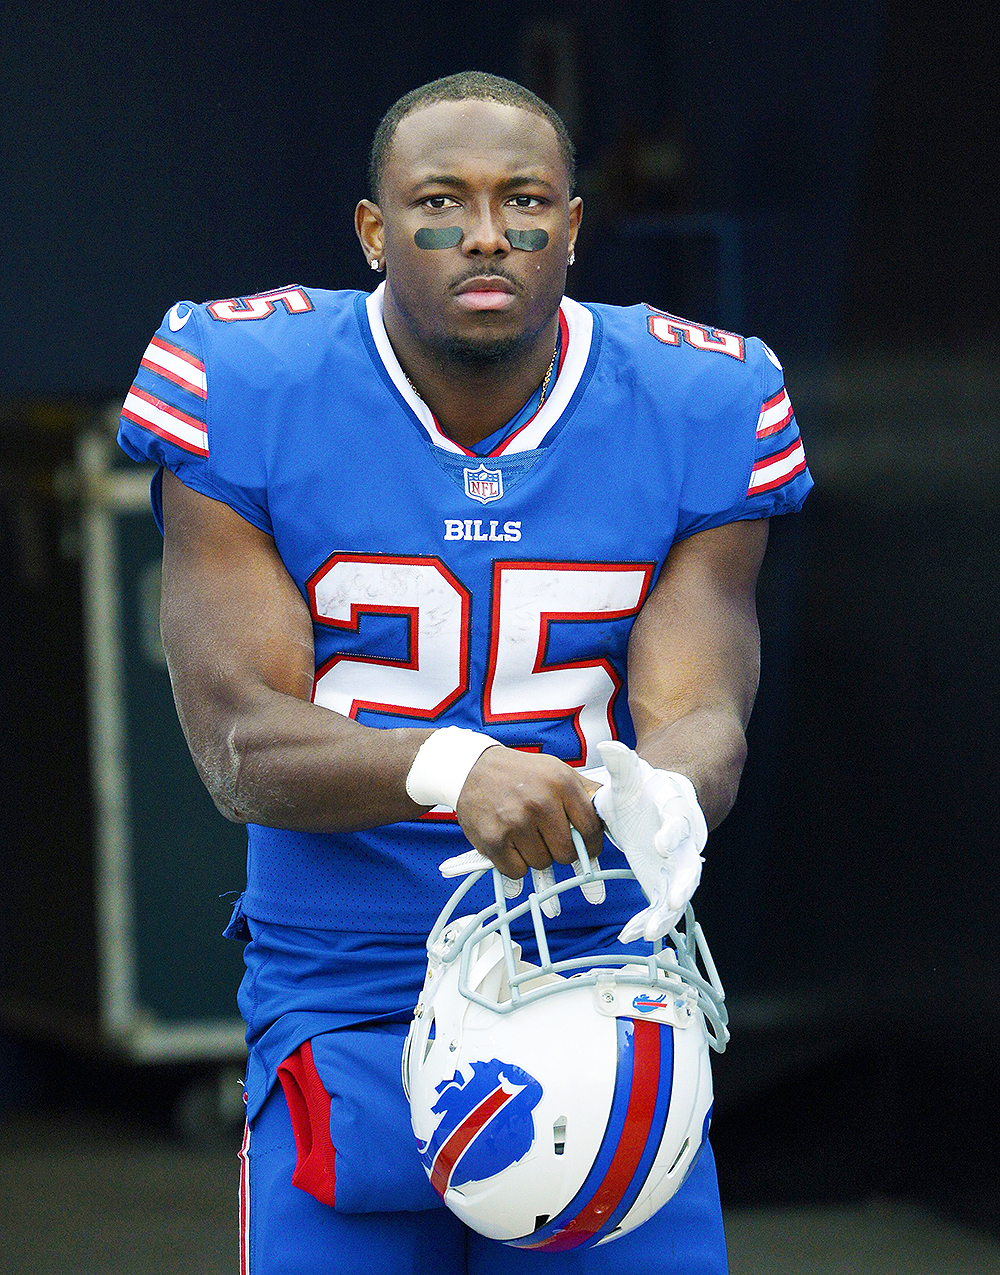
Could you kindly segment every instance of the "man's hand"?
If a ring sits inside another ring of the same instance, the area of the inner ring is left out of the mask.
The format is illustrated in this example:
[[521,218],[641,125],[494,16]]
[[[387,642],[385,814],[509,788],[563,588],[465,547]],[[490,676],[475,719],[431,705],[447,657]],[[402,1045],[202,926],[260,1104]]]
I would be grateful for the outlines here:
[[[572,863],[577,874],[581,871],[574,838],[581,838],[592,860],[598,856],[603,840],[603,828],[589,797],[598,786],[556,758],[499,747],[487,749],[472,768],[461,791],[456,812],[464,832],[476,849],[444,861],[439,868],[445,877],[455,877],[493,865],[503,874],[505,896],[512,899],[521,893],[522,879],[530,868],[534,890],[541,892],[554,884],[553,862]],[[585,887],[584,894],[593,904],[603,901],[603,882]],[[558,915],[561,909],[557,895],[541,905],[549,917]]]
[[[701,879],[702,856],[709,832],[692,783],[682,775],[655,769],[620,742],[610,741],[597,745],[607,769],[607,780],[593,800],[611,839],[623,852],[650,904],[627,923],[618,938],[625,944],[643,936],[647,942],[662,937],[677,923]],[[588,772],[596,779],[600,772]]]
[[599,855],[603,839],[603,828],[589,796],[588,787],[577,771],[558,759],[544,754],[526,753],[504,747],[487,748],[468,774],[456,807],[456,816],[471,844],[509,878],[520,879],[531,869],[545,870],[555,863],[570,864],[578,857],[571,836],[571,826],[579,830],[591,858]]

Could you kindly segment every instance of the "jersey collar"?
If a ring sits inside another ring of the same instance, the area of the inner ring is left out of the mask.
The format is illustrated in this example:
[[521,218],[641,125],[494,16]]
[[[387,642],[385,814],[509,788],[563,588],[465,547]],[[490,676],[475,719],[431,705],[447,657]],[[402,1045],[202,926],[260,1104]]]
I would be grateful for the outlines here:
[[[541,408],[522,428],[511,435],[493,454],[510,454],[537,449],[560,418],[572,399],[588,362],[593,336],[593,316],[587,308],[567,297],[563,297],[560,307],[567,337],[558,378]],[[366,303],[367,318],[377,353],[395,387],[426,432],[431,442],[444,450],[461,455],[471,455],[467,450],[443,433],[428,406],[413,390],[389,342],[383,319],[383,302],[385,285],[384,281],[368,297]]]

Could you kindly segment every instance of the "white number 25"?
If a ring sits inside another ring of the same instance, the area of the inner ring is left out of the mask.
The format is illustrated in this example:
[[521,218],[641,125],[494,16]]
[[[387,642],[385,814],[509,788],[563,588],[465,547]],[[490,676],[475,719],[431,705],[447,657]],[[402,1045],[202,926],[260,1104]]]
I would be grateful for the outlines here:
[[[547,655],[551,624],[599,624],[637,614],[649,589],[654,564],[501,561],[494,564],[491,604],[490,646],[483,695],[484,723],[521,723],[557,719],[569,720],[580,743],[579,757],[566,760],[575,765],[587,765],[597,743],[614,737],[613,708],[622,681],[610,661],[602,656],[569,661],[551,661]],[[317,670],[313,702],[354,718],[361,708],[433,721],[469,689],[470,593],[438,557],[375,556],[344,553],[334,555],[306,582],[312,614],[316,623],[356,633],[362,614],[400,615],[408,619],[408,652],[404,659],[336,653]]]

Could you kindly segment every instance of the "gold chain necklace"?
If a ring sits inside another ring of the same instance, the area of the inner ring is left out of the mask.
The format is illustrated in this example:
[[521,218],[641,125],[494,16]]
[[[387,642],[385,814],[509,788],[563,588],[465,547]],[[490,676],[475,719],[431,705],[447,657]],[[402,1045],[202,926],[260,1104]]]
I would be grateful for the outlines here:
[[542,383],[541,393],[538,411],[544,403],[547,395],[549,383],[551,377],[555,366],[558,349],[558,342]]
[[[558,352],[558,343],[553,352],[553,355],[542,382],[540,399],[538,409],[535,410],[540,410],[546,399],[550,380],[554,369]],[[404,375],[410,387],[419,399],[424,402],[423,397],[420,392],[409,377],[404,371]]]

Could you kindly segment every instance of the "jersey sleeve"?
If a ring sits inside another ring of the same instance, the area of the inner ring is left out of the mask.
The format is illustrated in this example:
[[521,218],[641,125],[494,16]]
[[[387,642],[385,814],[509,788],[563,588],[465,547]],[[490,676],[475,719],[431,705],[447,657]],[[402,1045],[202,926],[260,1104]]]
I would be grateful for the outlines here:
[[[745,384],[739,396],[724,399],[716,438],[723,442],[724,454],[712,468],[714,502],[701,499],[690,500],[682,514],[675,539],[680,540],[703,530],[741,520],[766,518],[799,510],[813,485],[797,421],[785,383],[782,366],[771,350],[756,337],[745,341],[748,378],[752,387],[748,397]],[[704,472],[702,464],[694,468]]]
[[[132,459],[168,468],[187,486],[228,505],[248,521],[270,534],[271,526],[266,500],[266,485],[253,449],[231,424],[236,414],[231,404],[219,401],[218,381],[206,351],[202,307],[180,301],[170,309],[150,341],[122,407],[117,442]],[[162,530],[159,471],[152,487],[153,513]]]

